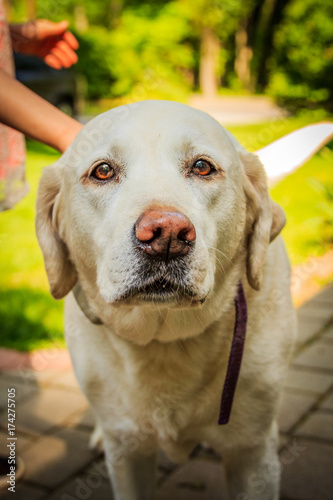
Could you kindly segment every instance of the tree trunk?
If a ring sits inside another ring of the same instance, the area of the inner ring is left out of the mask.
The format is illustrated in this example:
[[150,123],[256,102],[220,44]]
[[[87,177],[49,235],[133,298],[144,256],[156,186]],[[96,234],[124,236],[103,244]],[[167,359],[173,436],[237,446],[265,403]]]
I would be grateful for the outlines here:
[[124,0],[111,0],[109,9],[110,15],[110,28],[114,29],[118,27],[120,20],[121,15],[124,5]]
[[28,21],[32,21],[36,19],[37,6],[36,5],[36,0],[26,0],[26,7],[27,17]]
[[89,27],[89,23],[88,18],[86,13],[86,9],[84,5],[75,5],[74,10],[74,19],[75,27],[77,31],[83,33],[87,31]]
[[204,96],[213,96],[217,94],[218,86],[218,69],[219,65],[220,43],[214,31],[208,27],[204,27],[201,34],[200,51],[199,80],[200,88]]
[[257,66],[257,90],[263,90],[267,86],[269,79],[269,60],[273,51],[273,42],[276,29],[283,18],[283,11],[290,0],[264,0],[261,11],[261,17],[258,28],[258,34],[255,46],[259,54]]
[[242,85],[245,89],[250,90],[251,82],[251,77],[250,66],[253,54],[252,49],[248,44],[247,22],[245,19],[240,25],[235,35],[235,40],[236,54],[234,66],[236,74],[238,77]]

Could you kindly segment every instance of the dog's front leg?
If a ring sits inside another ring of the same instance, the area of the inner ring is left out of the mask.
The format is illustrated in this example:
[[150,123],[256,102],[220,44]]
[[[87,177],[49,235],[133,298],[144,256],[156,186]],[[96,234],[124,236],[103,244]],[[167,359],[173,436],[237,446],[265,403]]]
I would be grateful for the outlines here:
[[271,434],[263,444],[249,448],[245,448],[241,446],[236,447],[223,455],[227,479],[231,500],[278,500],[279,496],[280,470],[280,463],[278,458],[276,437]]
[[106,460],[112,484],[115,500],[151,500],[154,498],[155,486],[155,479],[157,464],[157,452],[154,450],[142,450],[139,445],[136,450],[135,442],[136,438],[132,438],[132,442],[127,446],[117,444],[116,447],[114,442],[107,440],[105,443]]

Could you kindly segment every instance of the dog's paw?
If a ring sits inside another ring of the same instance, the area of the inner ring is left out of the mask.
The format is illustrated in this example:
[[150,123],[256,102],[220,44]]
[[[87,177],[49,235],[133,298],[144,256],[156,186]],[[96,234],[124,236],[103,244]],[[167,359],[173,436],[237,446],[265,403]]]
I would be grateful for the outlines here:
[[102,432],[100,427],[97,423],[91,435],[89,443],[89,449],[92,451],[100,453],[104,453],[104,446]]

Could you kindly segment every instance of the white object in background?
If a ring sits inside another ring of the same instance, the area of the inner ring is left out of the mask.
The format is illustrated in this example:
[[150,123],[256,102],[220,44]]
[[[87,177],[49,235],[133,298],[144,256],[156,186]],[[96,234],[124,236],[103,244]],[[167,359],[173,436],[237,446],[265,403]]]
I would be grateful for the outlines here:
[[256,154],[264,166],[270,183],[281,179],[302,165],[310,158],[321,148],[333,138],[333,123],[327,122],[323,122],[307,126],[293,132],[275,141],[269,145],[257,151]]

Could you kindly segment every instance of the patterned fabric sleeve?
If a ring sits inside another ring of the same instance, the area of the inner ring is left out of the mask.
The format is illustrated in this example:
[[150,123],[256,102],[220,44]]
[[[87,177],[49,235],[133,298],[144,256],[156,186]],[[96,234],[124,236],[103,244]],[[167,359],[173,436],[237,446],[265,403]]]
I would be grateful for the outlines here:
[[[24,136],[19,132],[5,125],[0,123],[0,212],[10,208],[24,196],[28,190],[28,186],[25,179],[25,145]],[[0,68],[8,74],[14,76],[15,72],[9,31],[6,19],[4,6],[2,0],[0,0]]]

